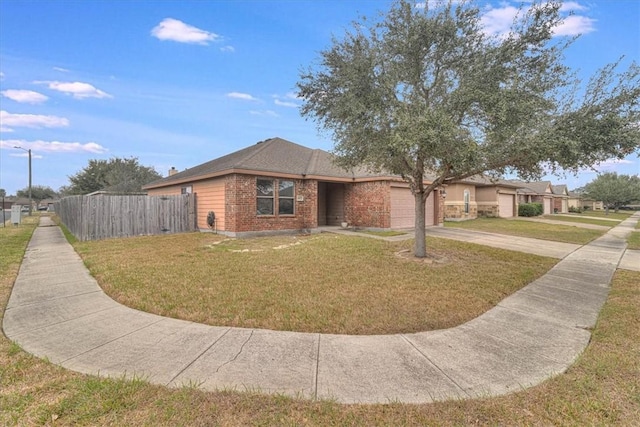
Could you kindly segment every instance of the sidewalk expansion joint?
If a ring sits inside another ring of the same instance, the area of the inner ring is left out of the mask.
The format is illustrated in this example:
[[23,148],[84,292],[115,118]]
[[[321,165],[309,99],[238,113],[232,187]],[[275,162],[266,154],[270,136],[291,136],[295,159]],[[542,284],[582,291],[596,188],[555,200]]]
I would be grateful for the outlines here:
[[232,330],[230,326],[221,336],[216,339],[207,347],[196,356],[192,361],[187,364],[175,375],[165,384],[168,386],[173,382],[181,375],[198,360],[207,352],[221,340]]
[[448,379],[463,393],[470,398],[473,397],[468,393],[466,389],[461,386],[459,383],[450,376],[433,361],[423,352],[404,334],[400,334],[400,337],[403,339],[416,351],[434,367],[444,376]]
[[48,302],[73,297],[87,295],[95,293],[104,293],[102,289],[94,290],[80,293],[58,296],[40,300],[32,302],[20,304],[15,306],[7,307],[5,311],[8,311],[15,308],[19,308],[31,306],[40,304],[44,302]]

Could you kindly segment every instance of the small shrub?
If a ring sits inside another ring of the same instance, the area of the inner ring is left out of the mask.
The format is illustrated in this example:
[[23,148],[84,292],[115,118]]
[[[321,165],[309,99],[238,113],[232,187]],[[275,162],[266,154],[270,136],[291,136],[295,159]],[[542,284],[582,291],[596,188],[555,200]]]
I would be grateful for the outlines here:
[[543,208],[541,203],[524,203],[519,205],[518,211],[518,215],[524,217],[529,217],[538,216],[543,213]]
[[582,208],[578,207],[570,206],[569,208],[569,212],[572,213],[581,213],[583,212]]

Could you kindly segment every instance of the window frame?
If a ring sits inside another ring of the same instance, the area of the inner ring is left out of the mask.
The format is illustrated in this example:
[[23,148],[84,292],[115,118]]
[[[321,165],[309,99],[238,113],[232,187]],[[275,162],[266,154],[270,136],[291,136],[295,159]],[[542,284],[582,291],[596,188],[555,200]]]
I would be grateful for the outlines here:
[[[276,185],[276,179],[270,178],[262,178],[258,177],[255,182],[256,188],[256,215],[260,217],[271,216],[275,216],[275,202],[276,196],[275,191]],[[271,188],[271,195],[263,195],[259,194],[259,181],[270,182]],[[271,213],[261,213],[259,200],[271,200]]]
[[[296,211],[295,206],[295,181],[291,180],[279,179],[277,189],[278,187],[278,193],[277,197],[278,201],[278,216],[294,216]],[[291,196],[281,196],[282,186],[283,181],[285,183],[291,183],[291,192],[292,192]],[[282,213],[282,207],[281,200],[290,200],[291,204],[291,213]]]
[[470,208],[470,193],[468,189],[465,189],[463,193],[464,207],[464,212],[465,214],[469,214]]
[[[256,215],[259,217],[277,217],[281,216],[286,217],[292,217],[296,215],[296,184],[294,179],[282,179],[267,177],[256,177],[255,186],[256,184]],[[271,213],[260,213],[260,208],[261,200],[271,200]],[[261,182],[264,184],[268,182],[270,183],[270,195],[260,194],[262,193],[259,189]],[[286,200],[290,202],[291,212],[282,212],[282,204],[281,202]],[[291,189],[292,194],[283,196],[281,193],[289,189]],[[282,188],[281,187],[283,183],[290,183],[291,187]]]

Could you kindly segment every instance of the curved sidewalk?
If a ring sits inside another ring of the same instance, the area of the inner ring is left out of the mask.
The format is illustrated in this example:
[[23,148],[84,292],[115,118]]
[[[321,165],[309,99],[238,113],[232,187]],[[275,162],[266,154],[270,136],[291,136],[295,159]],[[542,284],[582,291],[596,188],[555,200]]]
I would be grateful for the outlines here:
[[478,318],[452,329],[418,333],[381,336],[354,336],[302,333],[209,326],[144,313],[118,304],[103,293],[58,227],[43,217],[31,240],[5,312],[3,326],[5,334],[27,351],[75,371],[106,376],[141,376],[153,383],[175,386],[196,384],[205,389],[259,390],[315,399],[328,398],[347,403],[423,402],[504,394],[537,384],[567,369],[587,345],[599,311],[607,297],[610,281],[626,246],[624,239],[640,216],[636,214],[598,239],[570,253],[545,275],[509,297]]

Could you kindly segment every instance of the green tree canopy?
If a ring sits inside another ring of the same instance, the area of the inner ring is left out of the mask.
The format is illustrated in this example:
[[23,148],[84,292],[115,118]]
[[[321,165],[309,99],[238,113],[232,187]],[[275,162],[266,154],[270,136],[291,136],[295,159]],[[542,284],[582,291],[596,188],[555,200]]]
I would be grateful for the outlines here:
[[612,208],[617,211],[620,207],[631,203],[640,201],[640,177],[636,176],[622,175],[621,176],[614,172],[610,173],[603,173],[584,187],[585,194],[589,197],[595,200],[602,201],[607,209]]
[[[53,198],[55,198],[57,195],[56,191],[51,188],[47,186],[37,185],[32,185],[31,190],[31,196],[32,200],[38,204],[43,200]],[[16,195],[19,197],[29,198],[29,188],[27,187],[17,191]]]
[[86,194],[98,191],[108,191],[122,193],[133,193],[142,191],[142,186],[163,177],[152,168],[140,165],[137,158],[126,158],[126,159],[114,157],[108,160],[90,160],[88,165],[79,172],[74,175],[69,177],[70,185],[66,186],[61,189],[67,194]]
[[424,207],[428,194],[441,185],[482,173],[498,174],[514,172],[524,178],[537,178],[545,168],[572,171],[612,157],[621,158],[639,149],[640,138],[638,102],[640,98],[640,67],[634,63],[624,73],[616,73],[619,64],[607,65],[583,87],[569,68],[562,63],[563,52],[572,41],[553,37],[553,29],[561,23],[560,4],[535,1],[520,12],[507,35],[491,36],[483,31],[480,8],[472,2],[422,3],[422,9],[405,0],[398,0],[380,20],[371,22],[364,17],[340,38],[334,38],[330,47],[320,53],[319,65],[302,71],[297,87],[303,100],[302,115],[316,120],[320,130],[328,132],[334,138],[338,163],[347,168],[364,165],[373,170],[383,170],[399,175],[409,182],[416,201],[416,257],[426,256]]

